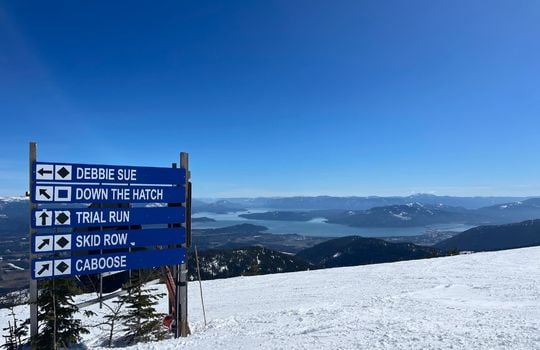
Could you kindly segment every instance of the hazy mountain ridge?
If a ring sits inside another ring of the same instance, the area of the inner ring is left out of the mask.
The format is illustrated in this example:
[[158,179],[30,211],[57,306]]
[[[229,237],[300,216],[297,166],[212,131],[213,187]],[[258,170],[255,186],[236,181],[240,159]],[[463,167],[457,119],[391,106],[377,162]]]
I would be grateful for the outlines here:
[[405,205],[409,203],[419,202],[425,205],[437,205],[441,204],[456,207],[463,207],[469,209],[477,209],[483,207],[519,201],[523,201],[532,197],[514,197],[504,196],[482,197],[467,197],[439,196],[428,194],[416,194],[408,196],[391,196],[387,197],[375,196],[368,196],[364,197],[358,196],[343,197],[331,196],[305,196],[270,198],[227,198],[222,200],[244,207],[272,208],[278,210],[324,210],[331,209],[354,210],[364,210],[376,207],[395,205]]
[[435,248],[419,246],[409,243],[391,243],[381,239],[371,238],[366,238],[358,236],[348,236],[330,240],[307,249],[301,251],[296,255],[311,263],[326,268],[371,264],[428,258],[439,256],[443,256],[444,252]]
[[243,207],[237,204],[227,200],[219,200],[212,202],[207,202],[195,199],[192,202],[192,212],[194,213],[203,212],[207,212],[220,214],[224,214],[232,212],[245,211],[245,207]]
[[[246,248],[219,250],[210,250],[199,252],[199,262],[201,278],[205,280],[212,279],[251,275],[260,275],[285,272],[305,271],[316,268],[316,266],[294,255],[279,252],[263,247],[244,247]],[[188,268],[190,272],[190,279],[193,280],[197,278],[197,268],[194,254],[190,252],[188,262]]]
[[328,218],[328,222],[358,227],[414,227],[445,223],[475,223],[484,218],[478,218],[476,214],[466,209],[453,207],[443,206],[424,205],[419,203],[411,203],[404,205],[397,205],[382,207],[377,207],[362,211],[348,211]]
[[445,250],[456,249],[460,251],[491,251],[536,246],[540,245],[540,219],[535,220],[530,220],[522,222],[501,225],[481,226],[465,231],[453,237],[438,243],[434,247]]
[[324,217],[329,223],[340,224],[356,227],[417,227],[438,224],[465,224],[474,225],[501,224],[540,218],[540,199],[533,198],[527,200],[474,209],[469,209],[441,204],[425,204],[417,202],[400,205],[395,205],[371,208],[366,210],[351,210],[343,211],[329,210],[305,211],[274,211],[262,213],[254,213],[242,214],[239,216],[250,219],[289,221],[287,220],[306,221],[316,218]]
[[506,223],[540,218],[540,198],[533,198],[521,201],[506,203],[481,208],[476,211],[481,215],[487,216],[492,218],[494,223]]

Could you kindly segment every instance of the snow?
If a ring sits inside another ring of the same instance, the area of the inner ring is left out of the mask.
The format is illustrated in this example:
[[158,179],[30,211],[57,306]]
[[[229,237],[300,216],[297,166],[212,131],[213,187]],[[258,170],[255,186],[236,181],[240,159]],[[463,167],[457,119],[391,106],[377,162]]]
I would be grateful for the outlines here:
[[[314,218],[306,222],[311,223],[325,223],[329,220],[327,218],[323,217],[317,217],[319,218]],[[348,215],[354,215],[354,212],[348,212]]]
[[[207,349],[434,349],[540,349],[540,247],[384,264],[249,277],[243,277],[202,282],[208,325],[204,327],[197,282],[189,284],[189,316],[192,336],[182,339],[172,339],[129,347],[138,350]],[[90,348],[99,348],[105,332],[94,326],[84,340]],[[7,310],[0,310],[0,324],[6,324]],[[98,324],[102,318],[84,319],[84,324]],[[159,310],[165,312],[167,305],[166,299],[162,299]],[[28,312],[28,307],[17,308],[17,314]],[[103,315],[104,311],[93,305],[91,309]],[[87,295],[76,299],[92,298]],[[162,292],[166,287],[159,285]]]
[[0,196],[0,202],[15,202],[26,201],[27,199],[26,197],[22,196]]
[[399,219],[407,221],[412,219],[411,217],[407,216],[409,214],[406,212],[402,212],[398,214],[396,214],[390,211],[390,214]]
[[506,209],[512,207],[520,206],[524,204],[520,201],[516,202],[502,205],[499,206],[500,209]]
[[411,203],[407,203],[406,206],[413,208],[411,207],[417,207],[424,208],[424,205],[418,202],[409,202]]
[[12,263],[8,263],[7,265],[14,269],[22,271],[26,270],[25,269],[16,265]]

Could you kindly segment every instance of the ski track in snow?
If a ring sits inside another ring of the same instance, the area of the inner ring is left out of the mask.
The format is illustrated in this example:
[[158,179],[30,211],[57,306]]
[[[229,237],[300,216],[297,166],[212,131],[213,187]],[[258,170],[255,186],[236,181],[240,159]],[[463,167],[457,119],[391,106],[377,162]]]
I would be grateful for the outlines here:
[[[197,283],[189,283],[189,319],[192,333],[191,337],[136,345],[128,348],[146,350],[198,349],[430,349],[540,349],[540,247],[394,263],[207,281],[203,283],[208,325],[204,326]],[[90,348],[98,348],[105,338],[105,331],[95,327],[83,339]],[[83,318],[85,324],[98,324],[102,318],[96,317],[91,319]],[[0,322],[7,324],[7,310],[0,310]],[[163,298],[158,311],[165,312],[168,302]],[[95,305],[90,308],[101,315],[106,311]],[[17,313],[26,316],[29,308],[17,308]],[[94,295],[78,296],[78,301],[94,297]],[[160,290],[165,291],[165,286],[159,285]]]

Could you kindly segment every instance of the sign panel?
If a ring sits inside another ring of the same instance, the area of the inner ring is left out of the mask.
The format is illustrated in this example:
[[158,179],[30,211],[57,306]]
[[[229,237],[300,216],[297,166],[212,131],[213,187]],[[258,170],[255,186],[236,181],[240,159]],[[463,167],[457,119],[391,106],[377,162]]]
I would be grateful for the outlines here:
[[49,209],[32,209],[31,228],[56,228],[85,227],[98,226],[113,227],[133,225],[158,224],[180,224],[185,222],[185,207],[160,207],[156,208],[109,208]]
[[32,279],[42,279],[78,275],[91,274],[132,269],[156,267],[181,264],[185,263],[186,259],[186,248],[173,248],[175,249],[152,250],[148,250],[133,252],[127,252],[97,255],[93,255],[79,256],[67,258],[46,259],[34,260],[32,263]]
[[108,183],[141,184],[185,184],[186,178],[186,171],[182,168],[139,167],[127,166],[74,164],[60,163],[36,162],[33,167],[32,174],[32,180],[40,182],[89,183]]
[[47,234],[38,234],[33,237],[32,248],[32,253],[46,253],[50,254],[55,252],[72,251],[85,251],[101,249],[114,249],[136,247],[165,246],[185,243],[186,234],[184,226],[176,228],[171,228],[135,230],[115,230],[95,231],[55,234],[51,233]]
[[154,202],[169,203],[179,203],[185,201],[185,186],[125,186],[103,185],[44,185],[38,184],[33,186],[33,190],[32,195],[35,203],[43,204],[48,203],[150,203]]

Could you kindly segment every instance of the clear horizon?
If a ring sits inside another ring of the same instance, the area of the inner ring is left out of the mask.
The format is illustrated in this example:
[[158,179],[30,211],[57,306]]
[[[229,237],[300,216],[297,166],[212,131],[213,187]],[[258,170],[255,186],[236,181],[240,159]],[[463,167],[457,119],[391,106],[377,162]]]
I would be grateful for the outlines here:
[[124,4],[107,2],[7,1],[0,3],[0,148],[0,196],[21,196],[28,188],[28,141],[37,141],[40,161],[148,166],[170,166],[182,151],[189,152],[195,198],[315,195],[348,196],[405,196],[416,193],[457,196],[498,196],[527,197],[540,191],[540,162],[536,161],[540,147],[540,40],[540,5],[539,1],[441,2],[428,1],[398,2],[384,0],[376,2],[341,1],[337,2],[281,1],[224,3],[220,2],[191,3],[135,1],[129,8]]
[[[525,195],[521,196],[505,195],[491,195],[481,196],[473,195],[469,196],[451,195],[447,195],[443,194],[439,195],[427,193],[415,193],[407,195],[383,195],[385,196],[377,195],[331,195],[325,194],[301,195],[265,196],[266,195],[258,196],[222,196],[220,197],[202,196],[192,197],[196,200],[211,200],[209,201],[227,199],[247,199],[270,198],[293,198],[304,197],[308,198],[313,197],[323,197],[346,198],[402,198],[425,195],[432,195],[437,197],[470,198],[514,198],[518,199],[529,198],[540,198],[540,195]],[[16,198],[21,199],[26,199],[27,197],[23,195],[0,195],[0,199]]]

